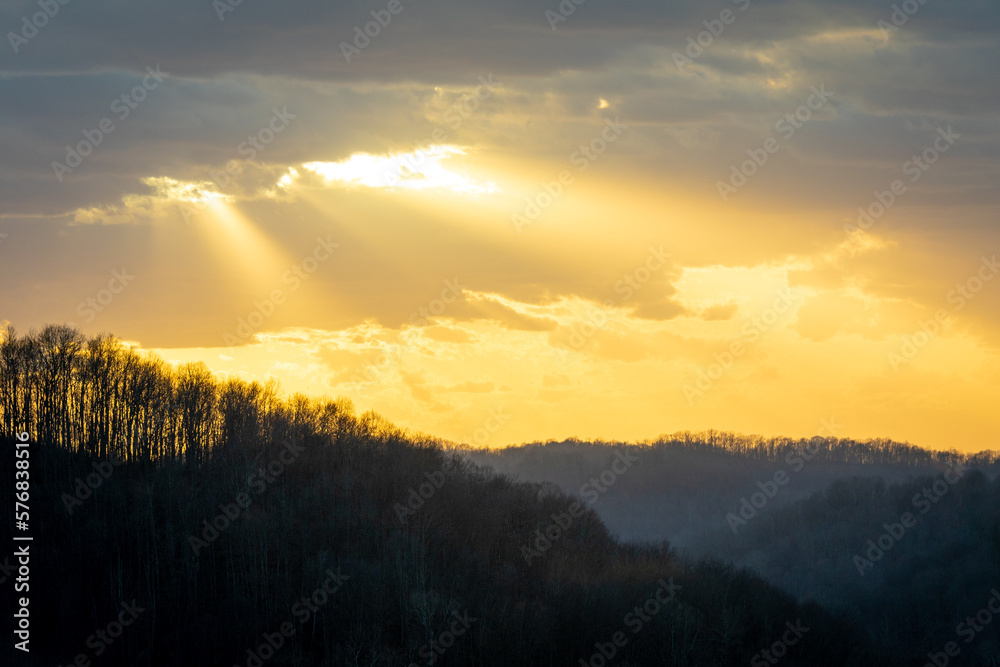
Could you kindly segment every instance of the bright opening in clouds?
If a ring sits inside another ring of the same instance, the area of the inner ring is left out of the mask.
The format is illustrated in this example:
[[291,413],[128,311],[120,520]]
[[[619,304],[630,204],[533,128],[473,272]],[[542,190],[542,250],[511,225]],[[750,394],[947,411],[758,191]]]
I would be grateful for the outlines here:
[[149,177],[141,179],[143,183],[154,189],[156,196],[178,202],[197,203],[216,201],[231,201],[233,197],[214,191],[212,183],[206,181],[198,182],[181,182],[168,177]]
[[301,165],[305,169],[318,174],[328,182],[336,182],[347,185],[360,185],[371,188],[444,189],[470,194],[492,193],[498,191],[494,183],[479,184],[468,176],[448,169],[440,163],[452,157],[466,154],[465,149],[454,146],[430,146],[413,152],[386,155],[356,154],[341,162],[312,162]]

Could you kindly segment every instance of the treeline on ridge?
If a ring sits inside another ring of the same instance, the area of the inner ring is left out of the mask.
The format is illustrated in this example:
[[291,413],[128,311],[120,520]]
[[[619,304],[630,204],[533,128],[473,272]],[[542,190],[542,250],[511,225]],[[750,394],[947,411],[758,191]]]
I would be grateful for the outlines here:
[[[289,620],[295,632],[265,660],[268,665],[557,665],[604,664],[593,656],[620,631],[627,640],[608,665],[743,665],[783,636],[788,622],[810,628],[783,661],[788,665],[907,664],[897,656],[886,655],[851,621],[780,593],[757,577],[714,562],[681,559],[665,544],[632,545],[617,541],[590,509],[566,524],[565,515],[575,499],[543,485],[518,483],[448,453],[433,439],[409,435],[371,413],[356,416],[349,402],[281,397],[276,388],[234,380],[219,382],[201,366],[172,367],[105,336],[87,339],[72,329],[55,326],[19,338],[10,329],[0,344],[0,404],[7,463],[12,470],[15,434],[27,432],[31,441],[32,568],[33,654],[54,664],[70,664],[80,653],[97,662],[91,638],[132,601],[144,611],[100,655],[101,665],[254,665],[265,641]],[[681,587],[675,598],[658,606],[635,633],[627,616],[648,601],[664,580]],[[300,623],[295,611],[332,572],[344,581]],[[559,534],[529,563],[522,551],[555,523]],[[407,514],[399,511],[423,487],[433,490]],[[13,477],[4,475],[0,489],[12,494]]]

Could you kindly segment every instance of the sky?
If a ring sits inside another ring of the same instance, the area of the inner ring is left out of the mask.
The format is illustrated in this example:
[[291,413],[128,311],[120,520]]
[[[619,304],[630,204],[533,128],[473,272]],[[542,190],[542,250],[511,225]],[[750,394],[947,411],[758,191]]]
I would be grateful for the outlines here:
[[202,361],[221,378],[276,379],[284,392],[350,398],[359,410],[374,409],[401,427],[483,447],[568,437],[641,440],[676,431],[712,429],[785,436],[886,437],[931,448],[967,451],[996,448],[1000,386],[1000,75],[1000,5],[990,0],[661,2],[389,0],[368,2],[144,1],[0,1],[0,319],[22,330],[69,322],[89,335],[108,332],[173,362]]

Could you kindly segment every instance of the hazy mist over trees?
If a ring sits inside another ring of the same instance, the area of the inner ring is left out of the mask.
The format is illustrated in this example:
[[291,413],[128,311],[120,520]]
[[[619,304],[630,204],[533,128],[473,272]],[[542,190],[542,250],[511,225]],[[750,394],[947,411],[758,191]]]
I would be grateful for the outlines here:
[[[934,653],[956,638],[956,627],[985,607],[1000,579],[1000,494],[996,452],[963,455],[956,451],[936,452],[886,440],[863,441],[821,437],[799,440],[709,432],[675,434],[641,445],[562,441],[469,452],[470,459],[525,481],[549,480],[564,492],[592,498],[590,505],[617,536],[637,540],[667,540],[694,557],[708,557],[746,568],[799,599],[813,601],[858,621],[872,639],[902,655]],[[1000,627],[987,623],[974,636],[958,664],[1000,665]],[[633,451],[638,461],[630,471],[605,487],[599,478],[617,450]],[[908,513],[913,525],[903,525],[901,518]]]
[[858,441],[847,439],[816,437],[809,439],[769,438],[711,431],[703,433],[677,433],[643,444],[567,441],[530,444],[491,450],[470,450],[468,455],[474,461],[529,482],[553,482],[566,493],[576,493],[613,460],[615,448],[634,452],[641,460],[620,483],[608,487],[594,507],[614,532],[627,539],[654,540],[668,539],[677,546],[698,547],[694,537],[718,527],[728,527],[726,516],[740,507],[741,499],[761,490],[757,485],[772,479],[776,473],[784,472],[789,479],[768,502],[768,510],[798,500],[828,487],[835,480],[855,476],[880,477],[889,482],[935,473],[958,461],[993,469],[997,459],[992,452],[964,456],[956,452],[934,452],[889,440]]

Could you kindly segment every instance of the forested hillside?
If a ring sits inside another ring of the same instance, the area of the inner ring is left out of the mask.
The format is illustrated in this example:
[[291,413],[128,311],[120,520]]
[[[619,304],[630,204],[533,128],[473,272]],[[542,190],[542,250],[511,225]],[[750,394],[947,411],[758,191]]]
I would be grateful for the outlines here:
[[703,542],[702,551],[761,573],[766,579],[801,598],[816,600],[831,609],[843,610],[861,622],[882,643],[903,651],[919,642],[926,642],[929,650],[956,639],[967,654],[960,664],[1000,665],[1000,628],[984,616],[978,620],[982,630],[974,631],[977,622],[957,628],[990,604],[1000,610],[993,598],[1000,588],[1000,481],[978,470],[959,467],[940,476],[926,477],[890,486],[878,478],[857,478],[839,481],[808,499],[764,515],[736,535],[721,530]]
[[[711,431],[703,433],[676,433],[644,444],[568,441],[529,444],[492,450],[461,448],[471,460],[523,481],[555,483],[564,492],[593,498],[591,504],[612,531],[624,539],[669,541],[676,546],[699,549],[700,537],[722,527],[727,529],[753,495],[765,492],[766,502],[751,511],[761,515],[827,488],[836,480],[857,476],[881,478],[892,483],[939,472],[957,462],[987,470],[996,470],[997,458],[994,452],[963,456],[956,451],[936,452],[887,440],[859,441],[829,436],[806,439],[774,438]],[[606,487],[594,479],[612,463],[615,449],[628,450],[637,462],[619,481]]]
[[[553,480],[551,486],[578,496],[602,517],[613,533],[634,538],[680,542],[685,553],[717,559],[750,570],[800,600],[810,600],[854,618],[875,641],[903,655],[938,653],[952,640],[963,649],[958,665],[1000,665],[1000,623],[989,622],[993,613],[987,607],[1000,588],[1000,484],[995,453],[933,452],[901,443],[816,437],[810,440],[766,439],[713,432],[668,436],[650,444],[609,447],[606,443],[554,442],[487,451],[466,451],[470,459],[525,480]],[[628,451],[635,462],[625,473],[604,484],[600,474],[614,461],[615,451]]]
[[[355,416],[349,402],[281,397],[275,388],[238,380],[218,381],[201,365],[174,367],[130,349],[111,337],[86,339],[70,328],[52,327],[23,337],[8,329],[0,344],[0,405],[6,470],[14,470],[14,442],[30,441],[32,659],[50,664],[152,665],[623,665],[742,665],[780,654],[787,665],[907,665],[906,657],[884,652],[856,622],[797,601],[754,576],[722,564],[679,558],[667,544],[629,545],[612,536],[592,509],[548,485],[518,483],[445,452],[437,441],[403,432],[371,413]],[[4,474],[0,487],[10,499],[14,477]]]

